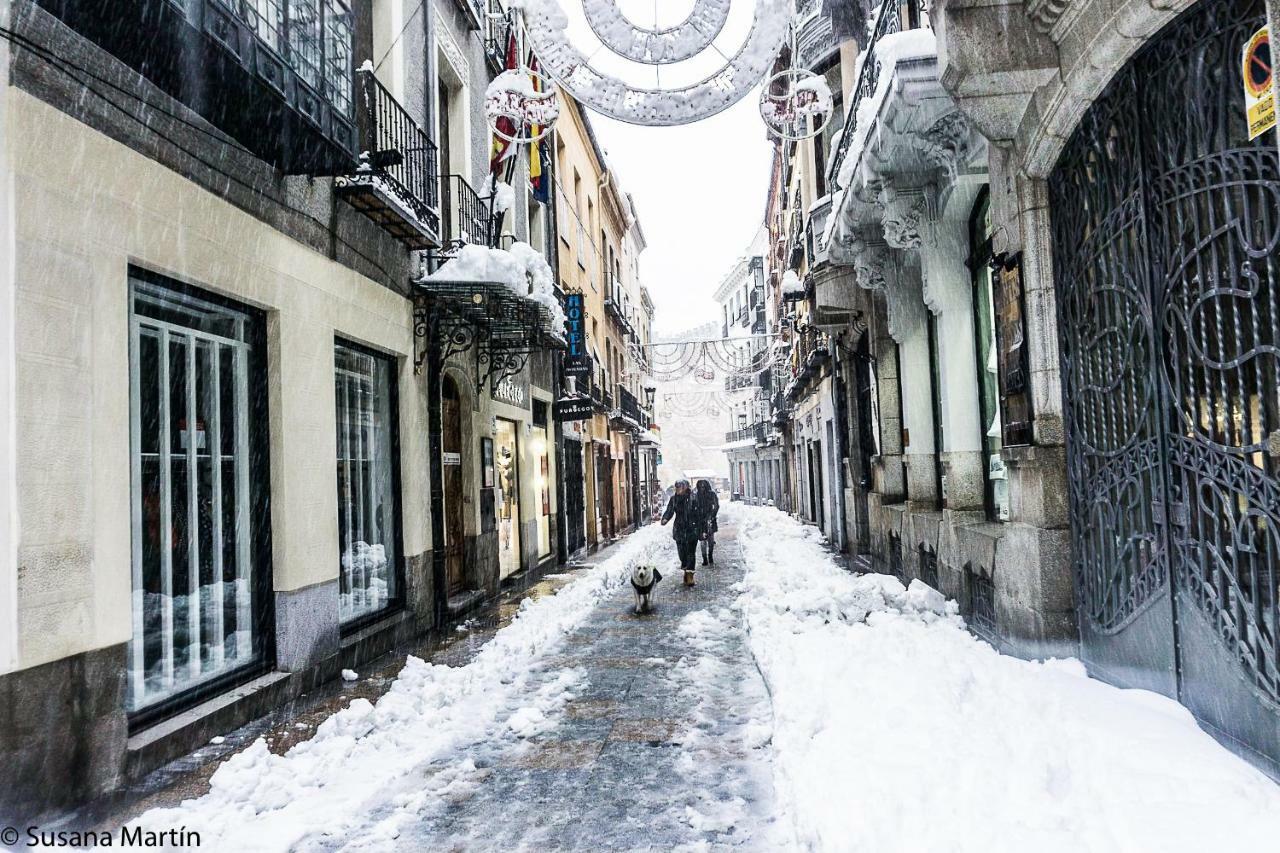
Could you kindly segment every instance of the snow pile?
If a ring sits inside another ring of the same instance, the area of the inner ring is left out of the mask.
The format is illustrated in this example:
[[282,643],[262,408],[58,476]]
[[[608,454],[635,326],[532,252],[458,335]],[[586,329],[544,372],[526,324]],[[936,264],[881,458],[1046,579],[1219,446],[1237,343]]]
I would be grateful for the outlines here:
[[507,250],[472,244],[464,244],[456,254],[435,272],[420,279],[428,285],[432,282],[476,282],[497,283],[505,286],[517,295],[541,306],[548,315],[545,331],[562,340],[565,333],[566,316],[554,290],[554,275],[542,254],[525,242],[516,242]]
[[1172,700],[1144,691],[1122,690],[1088,678],[1078,661],[1029,662],[1001,655],[966,632],[954,605],[918,581],[908,590],[888,575],[853,576],[837,567],[821,545],[818,532],[774,510],[731,504],[721,509],[741,525],[740,539],[748,567],[739,604],[746,616],[752,648],[773,696],[775,784],[803,848],[848,851],[1071,851],[1163,851],[1273,849],[1280,834],[1280,789],[1199,729],[1187,711]]
[[[551,726],[581,674],[568,669],[537,690],[539,661],[558,651],[564,637],[584,621],[597,603],[628,581],[634,563],[674,561],[674,547],[667,529],[653,524],[628,537],[613,555],[549,598],[524,601],[514,621],[495,635],[465,667],[434,665],[410,656],[393,687],[375,704],[359,698],[321,724],[313,737],[280,756],[271,753],[262,739],[224,763],[212,777],[209,794],[175,808],[149,811],[132,823],[139,827],[182,826],[200,833],[204,844],[215,850],[274,851],[300,846],[335,847],[355,840],[372,847],[389,845],[401,826],[439,803],[440,792],[453,784],[470,784],[476,770],[458,766],[458,752],[477,742],[503,743]],[[375,814],[379,819],[371,831],[364,828]]]
[[784,296],[794,295],[803,293],[805,289],[795,270],[788,269],[783,275],[781,283],[781,291]]
[[482,186],[482,193],[489,203],[491,211],[496,214],[502,214],[513,208],[515,197],[514,188],[508,183],[496,180],[496,176],[491,174]]

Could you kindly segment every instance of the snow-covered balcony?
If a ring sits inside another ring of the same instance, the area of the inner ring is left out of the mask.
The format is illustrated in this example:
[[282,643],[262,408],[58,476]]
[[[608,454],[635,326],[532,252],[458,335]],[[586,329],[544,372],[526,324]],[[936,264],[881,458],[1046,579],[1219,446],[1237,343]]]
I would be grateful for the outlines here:
[[440,246],[440,217],[437,148],[425,132],[377,79],[369,62],[356,71],[359,109],[359,130],[361,151],[355,172],[335,178],[335,188],[349,203],[411,249],[424,250]]
[[878,10],[869,43],[859,58],[855,83],[844,127],[831,148],[829,175],[836,189],[832,195],[833,213],[826,232],[833,262],[852,263],[848,248],[858,238],[871,243],[885,239],[896,247],[897,237],[911,244],[914,235],[896,233],[916,227],[920,216],[906,223],[885,208],[893,201],[909,198],[915,207],[936,209],[937,198],[975,163],[985,161],[985,152],[940,82],[936,39],[920,0],[884,0]]
[[[461,245],[434,271],[415,280],[415,334],[429,347],[439,347],[440,364],[452,356],[476,348],[475,369],[478,390],[487,380],[495,386],[504,378],[522,372],[531,352],[565,348],[566,317],[555,287],[553,273],[543,255],[524,242],[514,242],[507,250],[474,244]],[[419,367],[428,353],[419,354]]]

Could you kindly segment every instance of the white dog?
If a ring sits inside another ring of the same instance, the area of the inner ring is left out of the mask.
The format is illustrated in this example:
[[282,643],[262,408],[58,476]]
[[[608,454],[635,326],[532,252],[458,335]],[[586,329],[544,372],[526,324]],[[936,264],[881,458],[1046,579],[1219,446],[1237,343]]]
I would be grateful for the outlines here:
[[655,586],[663,578],[657,568],[649,565],[637,565],[633,570],[631,580],[635,597],[635,614],[641,614],[652,610]]

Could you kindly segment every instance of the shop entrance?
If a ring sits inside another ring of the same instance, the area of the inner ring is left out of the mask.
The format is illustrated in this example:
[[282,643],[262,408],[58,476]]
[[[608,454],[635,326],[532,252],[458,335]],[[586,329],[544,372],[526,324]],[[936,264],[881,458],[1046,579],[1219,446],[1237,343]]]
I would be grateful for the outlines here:
[[441,388],[442,406],[442,442],[445,527],[445,557],[447,588],[448,595],[453,596],[464,589],[464,547],[462,459],[461,403],[457,386],[453,379],[447,376],[443,379]]
[[521,523],[519,499],[520,473],[516,422],[500,418],[496,420],[494,464],[495,468],[495,511],[497,521],[500,577],[505,578],[521,568]]

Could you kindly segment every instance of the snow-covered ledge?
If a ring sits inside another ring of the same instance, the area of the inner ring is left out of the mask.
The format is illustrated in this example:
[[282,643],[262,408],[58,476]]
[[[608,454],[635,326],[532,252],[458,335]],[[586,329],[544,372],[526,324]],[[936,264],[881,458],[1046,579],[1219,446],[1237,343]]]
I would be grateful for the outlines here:
[[444,263],[435,272],[421,277],[417,282],[430,291],[433,284],[456,283],[489,283],[503,286],[520,299],[542,309],[543,331],[556,340],[563,341],[565,336],[566,318],[555,289],[553,274],[543,255],[526,243],[515,241],[508,250],[472,244],[463,245],[454,257]]

